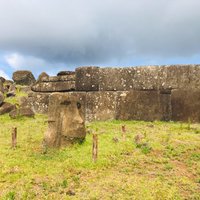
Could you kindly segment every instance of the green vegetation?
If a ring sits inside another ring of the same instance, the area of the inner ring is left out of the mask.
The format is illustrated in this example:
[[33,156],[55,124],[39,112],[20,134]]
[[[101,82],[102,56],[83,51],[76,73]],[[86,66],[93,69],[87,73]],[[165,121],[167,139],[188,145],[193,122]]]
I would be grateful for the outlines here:
[[[88,134],[85,142],[67,148],[57,149],[46,149],[42,144],[43,135],[47,127],[46,116],[38,115],[33,119],[23,118],[11,120],[8,115],[0,116],[0,195],[1,199],[134,199],[143,200],[188,199],[200,200],[200,124],[189,124],[179,123],[122,121],[98,122],[88,124],[91,131],[99,134],[99,155],[96,163],[92,163],[92,135]],[[18,129],[18,144],[16,149],[11,149],[11,130],[15,125]],[[126,140],[122,141],[121,130],[121,125],[126,125]],[[141,136],[136,141],[137,135]]]
[[21,86],[17,85],[16,88],[16,96],[14,97],[10,97],[5,99],[5,103],[6,102],[13,104],[19,104],[20,98],[25,96],[26,98],[27,95],[28,94],[22,91],[21,92],[21,88],[23,88],[23,86]]

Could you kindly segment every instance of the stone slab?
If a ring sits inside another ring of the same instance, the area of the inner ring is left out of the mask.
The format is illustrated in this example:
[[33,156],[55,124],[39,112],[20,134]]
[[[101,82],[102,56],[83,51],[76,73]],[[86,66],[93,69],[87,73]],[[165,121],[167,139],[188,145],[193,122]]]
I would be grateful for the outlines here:
[[70,91],[75,90],[75,81],[67,81],[63,82],[61,81],[59,82],[38,82],[31,87],[32,91],[37,92],[59,92]]
[[98,91],[99,89],[99,67],[91,66],[93,67],[82,67],[76,68],[75,72],[76,74],[76,78],[75,85],[76,91]]
[[115,118],[116,112],[116,108],[117,92],[109,91],[111,92],[104,91],[100,91],[98,92],[87,92],[86,103],[86,121],[97,121],[114,120]]
[[187,89],[185,90],[173,90],[172,93],[171,97],[172,107],[172,120],[175,121],[180,121],[189,122],[187,121],[196,122],[200,122],[200,90],[198,89],[190,90],[192,89],[187,90]]
[[123,92],[119,92],[118,98],[117,101],[116,119],[121,120],[141,120],[148,121],[163,120],[165,121],[170,119],[171,117],[171,109],[170,94],[162,94],[158,91],[127,91]]

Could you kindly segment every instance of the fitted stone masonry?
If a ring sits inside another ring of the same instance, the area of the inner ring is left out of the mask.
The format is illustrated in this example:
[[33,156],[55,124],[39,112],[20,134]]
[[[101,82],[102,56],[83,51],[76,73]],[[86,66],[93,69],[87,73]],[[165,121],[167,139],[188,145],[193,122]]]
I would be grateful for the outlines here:
[[103,68],[95,66],[81,67],[76,68],[75,72],[63,72],[54,77],[46,76],[42,79],[38,80],[32,87],[33,92],[30,96],[30,100],[29,104],[38,112],[43,113],[47,113],[50,95],[57,91],[67,95],[78,96],[82,99],[82,103],[84,108],[84,116],[86,121],[122,119],[123,120],[143,120],[148,121],[159,120],[170,121],[168,120],[181,121],[187,121],[200,122],[200,106],[199,102],[200,86],[200,65],[164,65],[162,66],[123,67],[111,68],[109,67]]

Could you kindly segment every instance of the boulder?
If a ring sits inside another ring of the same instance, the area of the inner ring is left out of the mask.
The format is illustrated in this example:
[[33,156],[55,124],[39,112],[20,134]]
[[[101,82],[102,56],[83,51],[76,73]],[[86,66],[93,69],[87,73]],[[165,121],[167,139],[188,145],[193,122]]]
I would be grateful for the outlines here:
[[75,80],[76,91],[99,91],[99,67],[80,67],[75,69],[77,70],[75,71],[76,75],[76,82]]
[[14,118],[21,117],[34,117],[35,115],[35,114],[32,110],[31,108],[23,107],[25,108],[21,108],[13,110],[9,113],[9,116],[14,119]]
[[48,129],[46,133],[45,132],[44,143],[49,147],[56,147],[65,146],[71,144],[75,142],[82,142],[85,138],[86,134],[84,118],[84,108],[76,95],[74,96],[73,97],[73,93],[65,93],[67,94],[59,93],[55,93],[50,96],[49,112],[48,116]]
[[48,81],[49,77],[49,75],[47,74],[48,73],[42,72],[39,76],[37,80],[37,82]]
[[17,71],[13,73],[13,79],[16,84],[23,85],[28,85],[28,86],[33,84],[34,82],[35,84],[35,79],[32,73],[33,72],[27,71],[23,70],[25,71]]
[[4,95],[0,90],[0,106],[1,106],[5,98],[4,99]]
[[12,104],[5,102],[1,105],[0,110],[0,115],[1,115],[11,112],[11,111],[16,109],[16,106]]
[[187,121],[196,122],[200,122],[200,90],[198,89],[192,89],[194,90],[189,89],[185,89],[181,90],[180,89],[176,90],[172,90],[171,100],[172,108],[172,120],[174,121],[178,121],[189,122]]

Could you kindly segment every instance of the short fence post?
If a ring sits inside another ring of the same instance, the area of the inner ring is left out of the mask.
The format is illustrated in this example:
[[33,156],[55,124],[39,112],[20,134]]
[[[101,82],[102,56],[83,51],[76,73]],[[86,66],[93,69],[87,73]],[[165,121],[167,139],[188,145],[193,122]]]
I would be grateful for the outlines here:
[[17,144],[17,127],[13,127],[12,132],[12,148],[16,148]]
[[93,143],[92,156],[93,162],[96,162],[98,155],[98,135],[97,134],[93,134]]
[[125,141],[126,139],[126,126],[124,125],[122,125],[122,140]]

